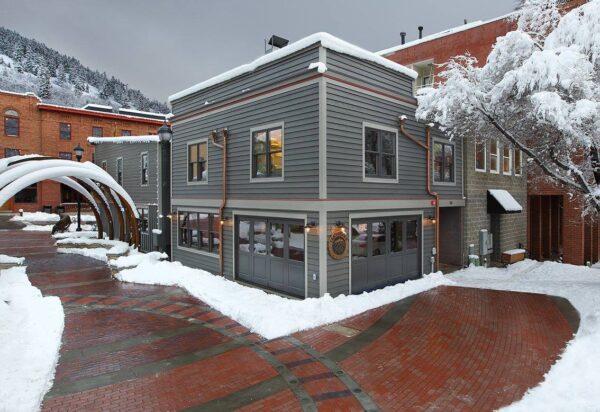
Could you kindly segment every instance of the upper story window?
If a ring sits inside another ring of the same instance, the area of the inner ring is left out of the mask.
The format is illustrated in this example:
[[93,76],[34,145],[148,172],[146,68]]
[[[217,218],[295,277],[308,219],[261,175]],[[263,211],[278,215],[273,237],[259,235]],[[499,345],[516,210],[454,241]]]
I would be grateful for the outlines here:
[[396,168],[397,162],[397,132],[393,129],[384,128],[376,126],[364,125],[364,163],[363,174],[365,179],[381,179],[393,181],[397,178],[397,172]]
[[103,128],[101,127],[92,127],[92,136],[95,137],[103,137]]
[[453,183],[454,181],[454,145],[448,143],[434,142],[433,148],[434,168],[434,182]]
[[204,140],[190,143],[188,145],[188,182],[207,182],[208,176],[208,142],[205,138]]
[[66,140],[70,140],[71,138],[71,124],[69,123],[60,123],[59,127],[59,131],[60,139]]
[[429,87],[433,86],[434,82],[434,65],[433,60],[428,60],[412,64],[411,68],[417,72],[418,76],[415,80],[413,84],[413,94],[417,95],[416,94],[419,89],[425,87]]
[[6,136],[18,137],[20,130],[20,121],[18,112],[14,110],[6,110],[4,113],[4,132]]
[[141,156],[141,184],[143,185],[147,185],[148,183],[149,178],[148,167],[148,153],[142,153]]
[[475,171],[481,171],[485,172],[487,165],[486,166],[487,160],[486,141],[482,139],[475,139]]
[[490,143],[490,173],[499,173],[499,144],[497,140],[491,140]]
[[256,129],[252,130],[252,179],[271,178],[283,178],[283,127],[281,125],[269,128]]
[[521,176],[523,167],[522,162],[522,155],[524,153],[520,150],[515,150],[514,155],[514,167],[515,175],[517,176]]
[[120,185],[122,185],[123,181],[123,158],[117,158],[116,161],[116,171],[117,183]]
[[5,148],[4,151],[5,158],[9,157],[18,156],[20,155],[20,150],[18,149],[9,148]]
[[65,160],[72,160],[72,153],[70,152],[59,152],[59,158]]
[[107,171],[107,161],[105,160],[104,159],[101,163],[101,168],[105,171]]
[[503,146],[503,174],[506,175],[511,175],[512,173],[512,155],[513,151],[511,147],[507,144]]
[[131,130],[121,130],[121,136],[131,136],[132,134]]

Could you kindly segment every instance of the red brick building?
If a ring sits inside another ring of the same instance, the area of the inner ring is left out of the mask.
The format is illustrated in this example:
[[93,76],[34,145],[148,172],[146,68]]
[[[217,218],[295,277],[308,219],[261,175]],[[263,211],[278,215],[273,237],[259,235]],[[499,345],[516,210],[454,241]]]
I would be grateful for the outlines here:
[[[85,149],[82,161],[93,161],[94,146],[87,143],[87,136],[110,136],[154,134],[164,121],[164,116],[147,113],[131,111],[129,115],[112,112],[112,108],[105,106],[88,105],[84,108],[75,108],[44,104],[36,95],[0,91],[0,112],[2,116],[2,132],[0,136],[0,157],[8,157],[16,155],[37,154],[60,158],[76,160],[73,150],[78,144]],[[37,211],[48,205],[54,209],[61,204],[67,204],[75,201],[74,192],[54,181],[43,181],[20,192],[1,208],[5,211],[17,211],[21,209],[28,211]]]
[[[527,248],[532,258],[540,260],[561,258],[565,263],[582,264],[599,261],[600,256],[600,230],[597,220],[582,217],[583,203],[580,197],[572,197],[561,186],[539,180],[531,170],[528,174],[527,197]],[[467,24],[381,51],[380,53],[391,60],[411,67],[419,73],[419,77],[416,81],[415,89],[433,84],[436,75],[444,68],[437,66],[447,61],[452,57],[468,53],[477,58],[480,65],[484,64],[497,38],[504,35],[514,28],[515,22],[506,16],[486,21]],[[465,194],[469,197],[468,185],[481,186],[481,178],[470,182],[465,172]],[[583,4],[585,0],[566,1],[563,7],[565,11]],[[474,154],[468,151],[469,146],[465,141],[465,156],[470,158]],[[472,162],[465,158],[463,167],[468,168]],[[469,209],[467,200],[467,214]],[[468,217],[464,224],[468,224]]]

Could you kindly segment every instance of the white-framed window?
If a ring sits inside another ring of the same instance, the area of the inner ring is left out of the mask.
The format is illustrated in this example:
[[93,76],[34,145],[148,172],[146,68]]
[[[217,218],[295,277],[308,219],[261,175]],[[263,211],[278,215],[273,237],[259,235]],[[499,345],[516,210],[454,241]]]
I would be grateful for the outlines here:
[[514,155],[514,171],[516,176],[521,176],[522,174],[523,167],[522,160],[522,156],[523,152],[520,150],[515,150]]
[[398,161],[397,145],[398,135],[397,129],[365,122],[363,122],[363,181],[394,183],[398,181],[397,167]]
[[208,138],[192,141],[187,144],[187,163],[188,167],[187,176],[187,180],[188,184],[206,184],[208,181]]
[[502,169],[504,175],[511,175],[512,173],[512,156],[513,150],[511,146],[507,144],[506,143],[503,147],[503,165]]
[[476,138],[474,144],[475,142],[475,170],[481,172],[486,172],[487,168],[487,145],[485,140],[483,139]]
[[454,144],[448,142],[434,141],[433,146],[433,178],[435,183],[450,184],[454,184],[455,180],[455,151]]
[[124,158],[120,157],[116,159],[116,179],[118,184],[122,186],[123,182],[123,159]]
[[148,152],[144,152],[139,156],[141,156],[140,160],[141,164],[140,166],[141,168],[141,185],[144,186],[148,185],[149,178],[148,159]]
[[218,254],[220,245],[219,232],[219,227],[221,223],[219,214],[205,212],[189,211],[177,211],[178,242],[178,247],[193,249],[202,252],[213,254]]
[[101,163],[101,168],[105,171],[107,171],[107,162],[106,160],[102,160]]
[[490,143],[490,173],[493,173],[498,174],[500,170],[500,161],[499,157],[500,153],[499,148],[499,144],[498,140],[491,140]]
[[281,122],[257,127],[251,129],[251,173],[250,177],[251,181],[262,181],[283,180],[284,176],[284,124]]

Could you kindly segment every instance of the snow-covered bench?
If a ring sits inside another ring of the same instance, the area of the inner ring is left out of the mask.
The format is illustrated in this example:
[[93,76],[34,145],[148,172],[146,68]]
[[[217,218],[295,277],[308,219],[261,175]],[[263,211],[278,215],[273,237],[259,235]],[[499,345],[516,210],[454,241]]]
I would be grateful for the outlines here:
[[513,250],[509,250],[502,252],[501,258],[501,262],[505,265],[512,264],[521,261],[525,259],[526,251],[523,249],[511,249]]

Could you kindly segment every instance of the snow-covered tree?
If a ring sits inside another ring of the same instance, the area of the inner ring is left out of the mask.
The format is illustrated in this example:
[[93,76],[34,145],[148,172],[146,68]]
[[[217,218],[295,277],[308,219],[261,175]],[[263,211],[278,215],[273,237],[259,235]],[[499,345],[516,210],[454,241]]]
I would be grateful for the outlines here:
[[51,98],[51,92],[52,88],[50,79],[50,75],[48,69],[42,67],[40,75],[40,83],[39,87],[38,92],[39,97],[43,99],[47,99]]
[[482,139],[500,139],[522,151],[543,178],[559,183],[573,193],[582,195],[586,201],[586,212],[600,209],[600,0],[593,0],[562,15],[557,0],[525,0],[515,16],[517,29],[498,39],[485,64],[481,67],[471,55],[458,56],[447,63],[440,75],[442,81],[434,88],[422,89],[418,97],[419,105],[417,116],[422,120],[435,122],[452,136],[474,135]]

